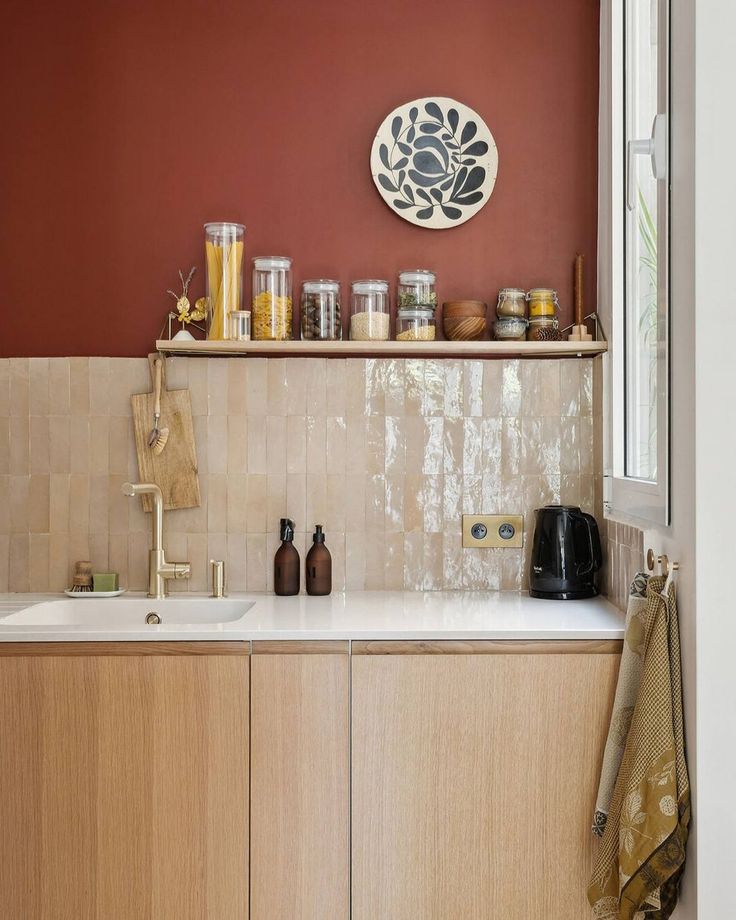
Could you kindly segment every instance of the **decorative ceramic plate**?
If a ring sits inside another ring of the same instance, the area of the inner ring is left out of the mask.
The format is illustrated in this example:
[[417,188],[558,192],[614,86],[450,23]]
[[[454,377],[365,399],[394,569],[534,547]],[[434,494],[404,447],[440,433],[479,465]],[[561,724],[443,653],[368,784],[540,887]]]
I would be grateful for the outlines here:
[[125,593],[127,589],[122,588],[114,591],[75,591],[71,589],[65,589],[64,592],[67,596],[81,599],[110,598],[119,596]]
[[450,98],[432,97],[407,102],[390,113],[378,129],[371,151],[371,170],[375,184],[384,200],[399,216],[417,225],[436,230],[460,225],[476,214],[488,201],[495,185],[498,165],[498,153],[492,134],[482,118],[470,108]]

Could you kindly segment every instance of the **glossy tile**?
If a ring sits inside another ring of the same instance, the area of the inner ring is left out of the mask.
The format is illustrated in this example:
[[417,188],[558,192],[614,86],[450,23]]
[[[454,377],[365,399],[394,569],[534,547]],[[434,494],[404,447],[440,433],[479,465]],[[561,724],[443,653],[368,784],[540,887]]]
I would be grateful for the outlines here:
[[[209,556],[227,559],[230,590],[265,590],[273,583],[272,556],[278,543],[279,518],[287,515],[296,521],[296,543],[303,555],[315,523],[323,523],[333,558],[334,589],[524,588],[535,508],[555,500],[577,504],[602,518],[602,449],[601,374],[592,361],[369,359],[167,359],[168,386],[191,388],[202,506],[166,515],[169,551],[192,559],[194,577],[176,590],[206,590]],[[114,567],[131,587],[145,588],[151,517],[119,492],[122,480],[138,475],[130,412],[130,393],[150,390],[148,359],[0,359],[0,585],[64,587],[74,560],[93,554],[93,564]],[[474,551],[461,548],[462,513],[523,513],[527,530],[524,550]],[[602,528],[611,596],[625,600],[626,581],[643,551],[636,530],[614,525]]]

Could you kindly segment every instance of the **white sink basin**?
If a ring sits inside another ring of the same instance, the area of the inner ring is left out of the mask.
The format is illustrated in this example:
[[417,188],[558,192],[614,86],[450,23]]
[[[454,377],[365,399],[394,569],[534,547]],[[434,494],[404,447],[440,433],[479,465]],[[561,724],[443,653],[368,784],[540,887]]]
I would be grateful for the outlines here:
[[[254,606],[255,601],[223,598],[219,599],[198,597],[188,598],[168,597],[162,600],[143,598],[87,599],[82,600],[74,599],[56,600],[39,603],[2,618],[2,625],[72,627],[94,627],[108,630],[136,628],[154,631],[171,626],[193,626],[214,627],[241,619]],[[160,625],[146,623],[146,617],[153,612],[160,618]]]

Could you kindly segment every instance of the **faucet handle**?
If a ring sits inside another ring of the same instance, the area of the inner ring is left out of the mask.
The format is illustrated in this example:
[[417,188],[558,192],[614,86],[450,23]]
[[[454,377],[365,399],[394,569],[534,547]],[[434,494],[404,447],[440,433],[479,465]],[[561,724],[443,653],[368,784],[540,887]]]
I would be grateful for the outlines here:
[[210,560],[212,575],[212,598],[222,598],[225,594],[224,588],[225,572],[225,562],[222,560]]

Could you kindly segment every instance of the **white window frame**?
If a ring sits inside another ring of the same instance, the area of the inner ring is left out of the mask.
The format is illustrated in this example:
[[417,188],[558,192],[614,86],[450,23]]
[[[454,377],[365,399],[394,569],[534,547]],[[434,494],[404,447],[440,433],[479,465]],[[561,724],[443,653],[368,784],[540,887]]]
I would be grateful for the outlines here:
[[[606,518],[668,526],[670,522],[670,397],[669,336],[670,327],[669,246],[669,130],[667,134],[667,179],[660,183],[660,206],[658,216],[665,214],[658,228],[658,245],[664,244],[663,257],[659,258],[657,372],[657,482],[641,480],[626,475],[625,439],[626,389],[625,211],[627,194],[625,118],[625,59],[624,22],[627,0],[612,0],[607,11],[602,7],[602,16],[607,12],[610,18],[606,21],[609,49],[601,48],[602,56],[610,68],[607,99],[602,99],[601,116],[608,115],[608,132],[601,131],[602,142],[610,145],[608,151],[601,150],[603,160],[608,153],[609,201],[602,195],[599,204],[606,206],[610,220],[610,238],[599,252],[599,261],[610,260],[610,265],[599,265],[599,274],[608,289],[601,292],[610,307],[610,350],[606,360],[605,380],[608,391],[605,401],[604,472],[604,512]],[[665,54],[660,55],[660,80],[664,79],[667,87],[666,119],[669,123],[669,27],[670,19],[669,0],[655,0],[658,4]]]

